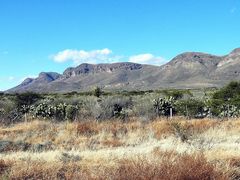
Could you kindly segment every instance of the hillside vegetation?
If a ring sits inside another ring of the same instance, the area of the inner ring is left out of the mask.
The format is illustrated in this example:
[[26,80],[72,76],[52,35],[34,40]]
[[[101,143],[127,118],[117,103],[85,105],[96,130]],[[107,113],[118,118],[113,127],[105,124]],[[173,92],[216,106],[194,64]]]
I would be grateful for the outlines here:
[[213,179],[226,180],[230,179],[235,180],[240,179],[240,103],[240,82],[232,82],[220,89],[192,90],[170,90],[148,91],[119,92],[111,93],[105,92],[98,88],[91,92],[82,93],[52,94],[37,94],[33,93],[15,94],[1,94],[0,107],[1,118],[0,133],[0,179],[138,179],[173,179],[206,180]]
[[84,119],[90,119],[100,121],[119,119],[126,121],[130,118],[134,117],[144,120],[152,120],[158,117],[183,116],[189,119],[194,118],[226,118],[235,118],[240,116],[240,83],[233,81],[221,89],[189,90],[176,90],[176,89],[149,91],[140,91],[106,92],[103,91],[98,87],[93,91],[82,93],[75,92],[63,94],[38,94],[30,92],[19,94],[0,94],[0,112],[1,122],[4,124],[10,124],[16,122],[27,121],[32,119],[41,118],[56,121],[80,121]]

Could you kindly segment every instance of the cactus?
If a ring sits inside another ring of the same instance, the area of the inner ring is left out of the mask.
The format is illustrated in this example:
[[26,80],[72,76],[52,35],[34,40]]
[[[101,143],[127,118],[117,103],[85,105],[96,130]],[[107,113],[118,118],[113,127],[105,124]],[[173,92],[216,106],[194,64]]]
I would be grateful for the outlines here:
[[59,121],[67,119],[69,120],[73,120],[76,118],[77,112],[79,108],[77,105],[68,105],[64,103],[62,103],[55,105],[51,105],[45,102],[42,103],[35,106],[25,107],[26,108],[30,109],[29,111],[36,119],[36,117],[40,117],[46,119],[54,119]]
[[156,113],[158,117],[163,116],[170,116],[170,110],[172,107],[173,113],[175,111],[174,106],[174,98],[172,97],[168,97],[170,98],[162,98],[154,99],[153,101],[153,105]]
[[41,117],[45,119],[46,118],[50,118],[54,116],[55,112],[55,108],[52,106],[45,103],[42,103],[37,106],[35,108],[33,112],[34,117]]
[[221,106],[221,110],[220,117],[224,118],[222,117],[227,117],[236,118],[240,116],[240,109],[237,107],[233,105],[223,105]]

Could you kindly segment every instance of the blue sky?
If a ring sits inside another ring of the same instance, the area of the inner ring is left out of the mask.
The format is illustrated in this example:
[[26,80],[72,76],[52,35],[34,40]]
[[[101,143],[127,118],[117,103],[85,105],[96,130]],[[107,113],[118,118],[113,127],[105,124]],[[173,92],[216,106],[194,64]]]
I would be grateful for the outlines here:
[[128,0],[13,0],[1,0],[0,5],[0,90],[4,90],[19,84],[26,76],[35,77],[42,71],[53,71],[61,73],[69,66],[75,66],[83,62],[96,63],[102,63],[122,61],[128,61],[144,63],[149,63],[159,65],[165,63],[178,54],[187,51],[195,51],[206,52],[219,55],[223,55],[228,53],[235,48],[240,47],[240,0]]

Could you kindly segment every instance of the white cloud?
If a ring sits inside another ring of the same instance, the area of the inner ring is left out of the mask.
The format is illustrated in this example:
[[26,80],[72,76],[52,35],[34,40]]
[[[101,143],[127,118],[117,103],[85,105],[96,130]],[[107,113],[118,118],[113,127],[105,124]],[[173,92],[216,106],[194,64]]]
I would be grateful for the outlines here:
[[83,63],[93,63],[104,62],[113,61],[114,59],[113,55],[112,57],[112,52],[110,49],[107,48],[100,50],[84,51],[86,50],[74,50],[68,49],[61,51],[51,57],[56,62],[62,63],[63,62],[69,61],[73,61],[75,65],[77,65]]
[[131,62],[143,64],[161,65],[167,61],[165,59],[161,57],[155,56],[152,54],[146,53],[148,54],[142,54],[131,56],[129,58],[129,62]]
[[163,58],[158,56],[154,56],[154,55],[149,53],[136,55],[131,56],[127,56],[115,55],[110,49],[106,48],[105,49],[88,51],[82,50],[77,50],[67,49],[59,52],[54,55],[53,55],[49,57],[55,61],[55,62],[62,63],[68,61],[72,61],[74,65],[78,65],[82,63],[90,63],[95,64],[102,63],[106,63],[123,62],[123,61],[127,62],[131,62],[143,64],[161,65],[167,61]]

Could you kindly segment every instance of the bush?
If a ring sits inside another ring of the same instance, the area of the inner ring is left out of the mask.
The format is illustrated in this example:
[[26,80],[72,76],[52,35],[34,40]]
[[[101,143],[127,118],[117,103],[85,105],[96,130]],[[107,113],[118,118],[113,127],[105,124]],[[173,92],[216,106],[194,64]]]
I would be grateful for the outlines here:
[[184,94],[183,91],[177,90],[164,90],[163,93],[168,97],[172,97],[177,100],[178,99],[184,98],[183,97]]
[[190,99],[186,100],[181,100],[177,101],[175,105],[176,105],[176,110],[178,115],[182,115],[186,116],[190,118],[202,118],[207,116],[209,111],[208,110],[205,105],[205,104],[202,100],[194,99]]
[[125,119],[127,116],[127,109],[131,109],[133,105],[132,100],[132,98],[128,97],[119,96],[115,96],[113,97],[107,97],[103,99],[99,102],[99,106],[97,119],[101,120],[115,118]]
[[93,96],[91,96],[85,97],[85,96],[81,98],[81,104],[79,104],[79,106],[78,115],[77,115],[79,119],[95,119],[99,116],[99,112],[101,108],[98,101],[99,101],[99,99]]
[[6,124],[11,124],[9,123],[20,121],[22,117],[22,112],[18,111],[15,104],[15,97],[13,96],[4,95],[0,100],[0,122]]
[[211,113],[216,116],[225,116],[227,115],[231,117],[234,116],[239,116],[240,110],[240,82],[233,81],[229,83],[229,84],[215,92],[212,96],[210,100],[209,105],[211,109]]
[[66,108],[66,116],[67,120],[68,120],[72,121],[76,119],[77,114],[78,110],[78,107],[76,106],[71,105],[67,105]]
[[93,94],[95,94],[93,95],[99,98],[102,94],[103,93],[100,87],[96,87],[94,90]]
[[227,85],[214,93],[213,95],[213,99],[218,99],[227,101],[231,99],[233,99],[240,96],[240,82],[233,81],[231,82]]
[[29,106],[35,103],[42,98],[41,97],[39,94],[38,94],[30,92],[26,92],[28,93],[18,94],[16,94],[15,102],[16,106],[20,111],[22,110],[22,106],[27,105],[25,106]]
[[61,104],[63,103],[59,104],[55,106],[54,107],[54,112],[55,120],[57,120],[61,121],[65,119],[66,117],[66,109],[67,105],[65,103]]
[[156,116],[156,115],[153,104],[153,99],[156,98],[150,95],[149,95],[147,96],[138,96],[133,99],[133,102],[134,106],[132,108],[132,114],[133,116],[143,118],[143,120],[151,120],[155,118]]

